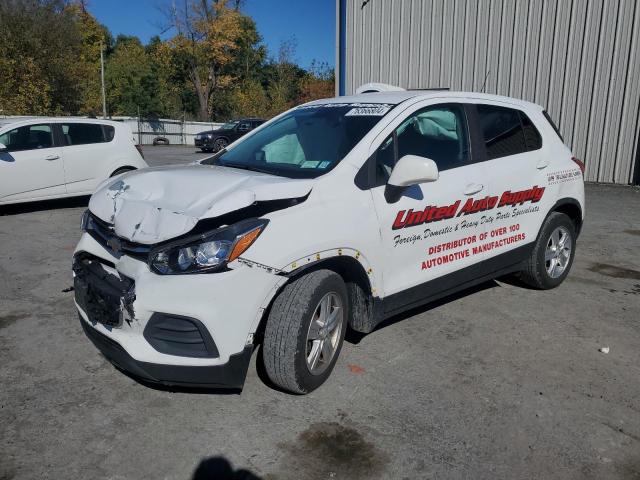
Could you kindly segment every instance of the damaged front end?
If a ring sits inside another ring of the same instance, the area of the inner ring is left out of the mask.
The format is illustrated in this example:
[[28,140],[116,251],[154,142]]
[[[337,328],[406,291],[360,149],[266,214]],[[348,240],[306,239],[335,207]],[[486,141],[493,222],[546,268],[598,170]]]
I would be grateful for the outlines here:
[[131,279],[124,277],[102,260],[94,258],[87,254],[79,254],[74,257],[73,265],[75,298],[77,303],[86,313],[89,320],[93,325],[99,323],[108,328],[116,328],[121,327],[124,321],[130,322],[135,316],[133,305],[135,298],[135,282]]
[[[204,220],[217,218],[267,203],[297,199],[308,196],[314,180],[294,179],[216,166],[190,165],[177,167],[160,167],[126,174],[100,187],[91,198],[88,209],[101,221],[112,226],[114,232],[119,238],[145,245],[152,245],[174,239],[193,231],[196,226]],[[248,218],[247,211],[243,218]]]
[[258,238],[269,223],[268,213],[292,207],[307,200],[313,181],[302,181],[226,168],[201,166],[153,169],[123,175],[106,183],[95,192],[82,219],[83,235],[75,252],[73,266],[76,301],[84,331],[100,351],[118,367],[146,380],[171,385],[242,388],[253,347],[253,337],[265,307],[265,300],[276,292],[283,279],[274,272],[246,267],[241,256]]

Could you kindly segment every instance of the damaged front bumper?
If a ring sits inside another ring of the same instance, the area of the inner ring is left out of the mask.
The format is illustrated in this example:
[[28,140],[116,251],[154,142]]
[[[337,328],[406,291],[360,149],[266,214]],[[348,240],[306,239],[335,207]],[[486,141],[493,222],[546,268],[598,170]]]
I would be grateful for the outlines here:
[[116,366],[145,381],[171,385],[216,388],[242,388],[253,348],[253,336],[265,309],[280,284],[284,281],[283,277],[239,263],[226,271],[210,274],[164,276],[153,273],[145,262],[128,255],[117,256],[106,246],[84,232],[74,255],[74,281],[76,302],[83,330],[98,349]]
[[80,315],[80,323],[86,335],[104,356],[113,364],[120,369],[144,381],[172,386],[215,388],[242,389],[253,349],[251,345],[246,346],[243,351],[237,354],[231,355],[227,363],[223,365],[203,366],[192,366],[170,365],[137,361],[119,344],[110,338],[91,327]]

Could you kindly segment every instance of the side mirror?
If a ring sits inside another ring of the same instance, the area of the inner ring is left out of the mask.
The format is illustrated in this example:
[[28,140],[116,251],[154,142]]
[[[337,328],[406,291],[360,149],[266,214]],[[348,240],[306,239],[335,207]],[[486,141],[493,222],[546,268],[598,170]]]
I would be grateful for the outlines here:
[[423,183],[435,181],[439,178],[439,172],[436,163],[432,160],[427,158],[414,155],[404,155],[397,163],[393,169],[388,182],[389,185],[399,187],[406,187]]
[[8,149],[4,144],[0,143],[0,153],[4,153],[8,152]]

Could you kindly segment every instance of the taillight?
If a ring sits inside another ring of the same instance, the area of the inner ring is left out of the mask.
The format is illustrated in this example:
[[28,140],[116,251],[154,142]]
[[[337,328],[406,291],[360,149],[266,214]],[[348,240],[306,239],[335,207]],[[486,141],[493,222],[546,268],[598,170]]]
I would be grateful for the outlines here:
[[142,145],[138,144],[136,144],[135,147],[140,155],[144,160],[144,153],[143,155]]
[[584,175],[585,170],[585,166],[584,162],[577,158],[576,157],[572,157],[571,160],[578,165],[583,175]]

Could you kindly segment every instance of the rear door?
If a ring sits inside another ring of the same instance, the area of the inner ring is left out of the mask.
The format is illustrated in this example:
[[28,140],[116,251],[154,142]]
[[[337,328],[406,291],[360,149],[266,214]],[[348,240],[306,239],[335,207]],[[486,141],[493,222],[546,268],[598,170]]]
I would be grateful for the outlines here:
[[497,202],[488,231],[490,243],[486,252],[487,258],[493,258],[511,251],[503,263],[514,263],[528,255],[527,246],[534,242],[541,224],[555,200],[553,194],[547,191],[548,187],[547,177],[549,161],[539,133],[526,113],[520,109],[494,104],[475,104],[478,134],[481,138],[485,159],[484,163],[489,176],[488,183],[490,194]]
[[115,130],[113,126],[96,123],[74,122],[59,123],[65,143],[64,150],[64,166],[68,193],[92,193],[96,186],[109,172],[105,173],[105,169],[109,165],[114,153],[114,140]]
[[0,153],[0,202],[5,201],[28,200],[44,197],[61,195],[66,194],[62,153],[62,149],[55,145],[52,125],[44,123],[16,127],[0,135],[0,142],[6,146],[9,151]]
[[[418,108],[406,115],[380,145],[369,160],[375,164],[375,185],[371,191],[380,226],[384,261],[383,273],[385,297],[389,297],[388,310],[419,301],[428,294],[435,294],[438,288],[446,289],[452,286],[447,282],[430,283],[428,292],[422,290],[426,283],[465,268],[482,260],[483,256],[474,253],[472,249],[481,242],[485,227],[482,214],[488,181],[483,163],[473,163],[467,116],[463,105],[448,103]],[[407,187],[399,198],[391,198],[387,180],[397,160],[409,154],[432,159],[438,165],[439,177],[437,181]]]

